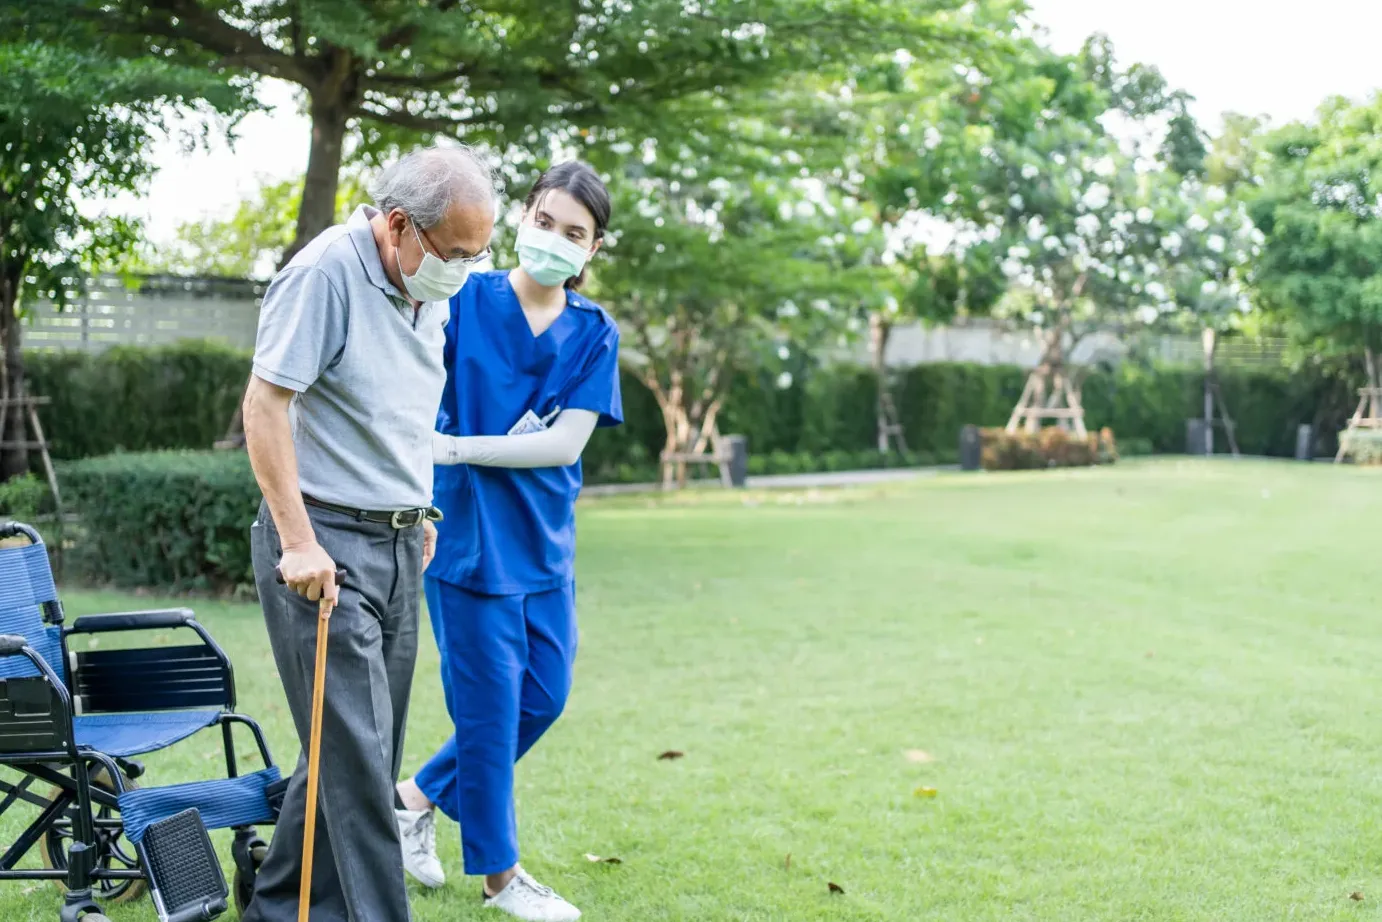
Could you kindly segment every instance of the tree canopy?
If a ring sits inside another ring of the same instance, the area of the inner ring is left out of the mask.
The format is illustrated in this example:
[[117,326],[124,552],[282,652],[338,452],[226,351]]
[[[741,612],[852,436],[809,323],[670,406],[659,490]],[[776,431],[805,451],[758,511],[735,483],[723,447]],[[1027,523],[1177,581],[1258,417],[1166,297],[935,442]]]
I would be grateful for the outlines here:
[[[194,106],[232,114],[250,104],[245,82],[214,79],[206,73],[157,58],[127,59],[111,54],[98,33],[82,22],[69,23],[49,29],[42,40],[31,38],[19,27],[29,8],[12,0],[5,0],[0,9],[0,94],[0,334],[4,347],[4,375],[0,377],[0,396],[23,394],[23,364],[18,313],[28,298],[47,297],[61,304],[78,289],[91,266],[107,265],[134,241],[138,229],[132,221],[103,213],[91,200],[140,188],[154,170],[145,155],[153,135],[164,127],[171,111]],[[28,465],[24,448],[3,452],[3,474],[21,472]],[[11,411],[6,441],[24,441],[24,420],[17,409]]]
[[[1334,350],[1366,353],[1371,360],[1382,346],[1382,190],[1382,97],[1381,93],[1360,104],[1337,98],[1324,104],[1314,122],[1286,125],[1266,137],[1262,186],[1248,208],[1264,239],[1253,273],[1261,305],[1288,324],[1299,337]],[[1377,386],[1375,367],[1370,384]]]
[[694,100],[695,108],[712,109],[770,87],[787,74],[805,72],[946,36],[951,28],[936,14],[962,7],[962,0],[644,0],[555,4],[547,0],[439,0],[435,2],[340,0],[49,0],[28,10],[30,28],[70,21],[89,22],[120,42],[126,53],[187,65],[229,79],[244,75],[281,78],[305,89],[312,139],[297,232],[287,255],[331,223],[348,132],[356,154],[366,157],[439,134],[482,145],[512,162],[543,157],[554,145],[640,143],[646,138],[680,139],[684,113],[669,104]]

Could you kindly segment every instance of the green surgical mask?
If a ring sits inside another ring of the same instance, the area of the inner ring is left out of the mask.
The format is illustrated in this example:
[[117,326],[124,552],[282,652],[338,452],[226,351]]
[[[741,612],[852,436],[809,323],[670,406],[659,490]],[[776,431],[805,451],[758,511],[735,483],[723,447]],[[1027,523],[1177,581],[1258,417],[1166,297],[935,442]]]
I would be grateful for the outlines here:
[[591,256],[591,251],[557,234],[525,223],[519,227],[516,246],[520,267],[541,286],[554,287],[562,285],[569,279],[580,274]]

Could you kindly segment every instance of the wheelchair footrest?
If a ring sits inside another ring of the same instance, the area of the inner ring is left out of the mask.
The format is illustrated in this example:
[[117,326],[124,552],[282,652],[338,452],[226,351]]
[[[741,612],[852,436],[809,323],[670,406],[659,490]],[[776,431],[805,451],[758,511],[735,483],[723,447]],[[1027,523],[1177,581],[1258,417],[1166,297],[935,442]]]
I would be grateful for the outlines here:
[[140,845],[151,887],[155,908],[161,922],[207,922],[221,916],[228,907],[228,888],[217,857],[200,815],[196,809],[189,809],[149,825],[145,831]]
[[125,834],[130,841],[138,843],[152,824],[182,811],[195,808],[208,830],[273,822],[278,814],[270,803],[268,790],[280,780],[280,773],[276,766],[253,773],[239,777],[131,790],[119,796],[119,803]]

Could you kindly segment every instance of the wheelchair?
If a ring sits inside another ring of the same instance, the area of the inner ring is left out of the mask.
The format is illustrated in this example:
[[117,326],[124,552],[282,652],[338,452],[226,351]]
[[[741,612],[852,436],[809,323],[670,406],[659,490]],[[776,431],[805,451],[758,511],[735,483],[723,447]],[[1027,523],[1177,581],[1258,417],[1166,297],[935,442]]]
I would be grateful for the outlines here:
[[[39,812],[0,856],[0,880],[53,881],[64,889],[60,922],[107,922],[100,903],[128,902],[149,893],[161,922],[212,920],[228,910],[231,897],[241,913],[248,903],[267,848],[256,827],[276,822],[286,787],[258,723],[236,712],[232,663],[189,609],[177,609],[83,616],[67,624],[40,534],[27,524],[0,523],[0,770],[0,818],[21,805]],[[215,727],[221,730],[225,778],[155,787],[137,786],[145,767],[136,759]],[[69,651],[70,636],[170,629],[192,635],[186,645]],[[241,774],[232,732],[237,723],[253,734],[264,768]],[[207,830],[233,829],[234,884],[228,887]],[[36,848],[42,867],[17,867]]]

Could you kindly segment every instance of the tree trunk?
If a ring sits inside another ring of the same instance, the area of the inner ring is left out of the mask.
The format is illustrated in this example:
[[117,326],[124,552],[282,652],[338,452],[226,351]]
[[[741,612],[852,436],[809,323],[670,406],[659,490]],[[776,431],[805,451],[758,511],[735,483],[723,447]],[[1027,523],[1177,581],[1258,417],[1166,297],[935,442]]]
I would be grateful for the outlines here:
[[876,410],[876,433],[878,452],[885,455],[889,450],[889,434],[892,423],[887,410],[887,389],[889,385],[886,364],[886,349],[890,336],[892,324],[880,314],[874,313],[869,317],[870,331],[870,356],[877,389]]
[[354,103],[356,75],[349,70],[353,66],[347,52],[336,52],[341,56],[333,74],[319,87],[309,90],[310,98],[309,111],[312,122],[312,137],[295,238],[282,255],[279,268],[287,264],[297,252],[319,234],[334,223],[340,170],[349,111]]
[[[309,157],[294,239],[281,256],[277,269],[281,269],[309,242],[334,223],[340,171],[349,112],[357,100],[359,75],[354,58],[347,52],[338,49],[333,52],[331,70],[319,86],[308,87],[312,134]],[[221,448],[243,448],[245,444],[240,406],[238,403],[224,437],[216,446]]]
[[[1037,376],[1032,403],[1045,408],[1053,407],[1060,397],[1061,377],[1064,371],[1063,341],[1064,335],[1064,324],[1059,324],[1046,333],[1046,342],[1041,360],[1036,371]],[[1041,420],[1029,416],[1026,422],[1026,430],[1030,433],[1036,433],[1041,427]]]
[[1367,386],[1370,390],[1369,401],[1369,416],[1375,418],[1382,417],[1382,395],[1378,394],[1379,384],[1379,370],[1376,355],[1372,347],[1368,345],[1365,349],[1365,357],[1367,380]]
[[712,448],[711,435],[723,404],[724,386],[721,374],[714,376],[718,384],[705,389],[697,400],[690,400],[684,374],[674,371],[668,375],[668,386],[663,387],[655,372],[650,370],[642,375],[645,385],[654,393],[664,422],[665,436],[660,462],[660,481],[663,489],[686,487],[689,469],[688,456],[704,456],[708,448]]
[[1217,344],[1216,331],[1212,328],[1205,328],[1202,335],[1204,358],[1204,385],[1203,402],[1204,424],[1204,448],[1206,456],[1212,456],[1214,452],[1214,437],[1213,433],[1214,413],[1213,387],[1214,383],[1214,361]]
[[[22,330],[16,310],[19,282],[18,273],[0,280],[0,341],[3,345],[3,385],[0,389],[0,398],[7,399],[24,395],[24,371],[22,345]],[[0,427],[0,441],[22,443],[28,441],[28,429],[23,406],[11,406],[1,412],[8,414],[4,425]],[[28,449],[22,445],[12,449],[0,449],[0,482],[29,472]]]
[[669,460],[670,456],[684,451],[689,427],[686,422],[682,399],[683,391],[680,376],[674,372],[670,377],[670,386],[664,390],[659,387],[654,390],[664,422],[665,437],[661,470],[661,481],[663,489],[669,489],[684,480],[685,464]]

